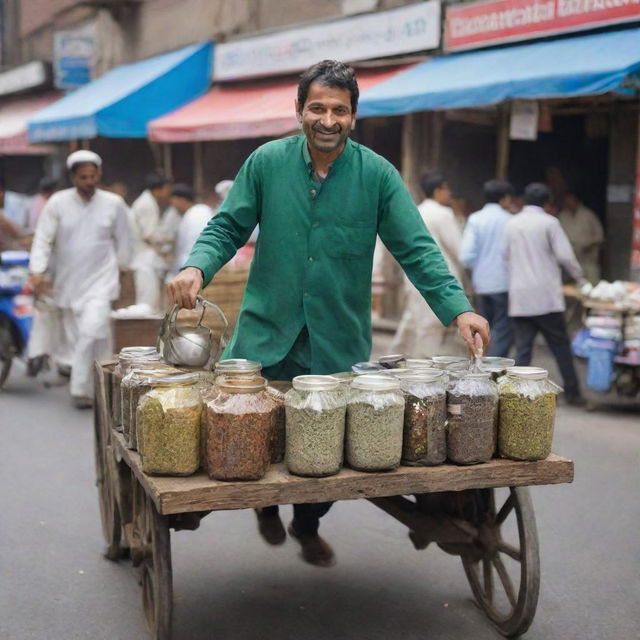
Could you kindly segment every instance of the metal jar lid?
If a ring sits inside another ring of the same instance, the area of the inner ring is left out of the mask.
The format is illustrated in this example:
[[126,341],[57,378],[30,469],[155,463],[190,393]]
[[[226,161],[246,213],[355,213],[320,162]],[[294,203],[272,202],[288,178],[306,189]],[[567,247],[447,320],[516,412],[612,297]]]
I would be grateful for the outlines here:
[[343,381],[333,376],[327,375],[302,375],[293,378],[292,383],[294,389],[302,391],[333,391],[338,389],[343,382]]
[[383,392],[390,391],[398,391],[400,388],[400,381],[393,376],[385,375],[361,375],[353,380],[351,384],[351,388],[361,390],[366,390]]
[[508,376],[532,380],[542,380],[548,378],[548,371],[543,368],[528,366],[515,366],[511,367],[508,367],[505,372]]

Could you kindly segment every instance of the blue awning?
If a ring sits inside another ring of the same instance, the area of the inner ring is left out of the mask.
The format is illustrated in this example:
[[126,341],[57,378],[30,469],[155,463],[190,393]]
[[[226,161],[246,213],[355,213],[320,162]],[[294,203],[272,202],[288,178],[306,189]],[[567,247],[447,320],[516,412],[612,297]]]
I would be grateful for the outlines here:
[[632,88],[640,88],[640,28],[624,30],[475,52],[449,55],[429,60],[393,77],[368,91],[359,104],[358,113],[360,117],[403,114],[420,111],[473,107],[496,104],[509,99],[539,99],[602,94],[612,92],[627,92]]
[[56,141],[93,138],[99,136],[118,138],[146,138],[148,122],[180,107],[204,93],[210,86],[213,43],[207,42],[190,46],[145,60],[117,67],[89,84],[77,90],[38,112],[28,122],[28,135],[31,142]]

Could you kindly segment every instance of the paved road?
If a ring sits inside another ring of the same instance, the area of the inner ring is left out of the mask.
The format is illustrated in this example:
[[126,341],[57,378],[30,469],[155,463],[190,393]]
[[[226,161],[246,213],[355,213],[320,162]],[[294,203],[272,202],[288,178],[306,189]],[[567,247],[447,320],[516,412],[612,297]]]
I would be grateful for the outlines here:
[[[470,600],[470,591],[459,560],[434,548],[415,552],[403,527],[369,504],[363,501],[338,503],[324,521],[322,531],[335,547],[339,565],[327,571],[303,565],[292,540],[276,549],[266,547],[258,537],[250,510],[209,515],[198,531],[172,533],[174,575],[176,640],[270,638],[281,640],[492,640],[498,637]],[[93,467],[91,414],[72,409],[65,388],[43,389],[16,370],[0,396],[0,431],[2,435],[0,475],[0,639],[5,640],[142,640],[147,638],[135,572],[127,562],[116,564],[103,559]],[[614,410],[592,413],[562,407],[559,416],[555,450],[576,460],[576,483],[532,489],[539,529],[542,563],[542,586],[537,614],[527,640],[624,640],[640,638],[639,536],[640,522],[640,422],[638,412]]]

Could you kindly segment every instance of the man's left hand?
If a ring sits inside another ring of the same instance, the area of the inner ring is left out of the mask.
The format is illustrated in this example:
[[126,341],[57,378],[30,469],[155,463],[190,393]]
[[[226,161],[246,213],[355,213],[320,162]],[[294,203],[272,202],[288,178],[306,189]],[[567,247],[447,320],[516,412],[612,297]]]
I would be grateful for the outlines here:
[[473,312],[464,312],[455,317],[455,322],[462,337],[473,355],[476,354],[480,345],[476,344],[476,334],[482,339],[482,355],[486,353],[491,339],[489,324],[485,318]]

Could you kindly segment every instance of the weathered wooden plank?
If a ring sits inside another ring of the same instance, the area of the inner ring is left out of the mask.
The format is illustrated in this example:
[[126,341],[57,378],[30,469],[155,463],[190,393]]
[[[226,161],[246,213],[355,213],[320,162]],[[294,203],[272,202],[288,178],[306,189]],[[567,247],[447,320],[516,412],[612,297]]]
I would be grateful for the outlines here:
[[203,473],[184,478],[172,477],[154,477],[143,474],[139,454],[127,449],[121,434],[114,432],[114,439],[122,456],[132,469],[162,515],[198,511],[252,508],[278,504],[304,503],[380,497],[418,493],[464,490],[474,488],[554,484],[573,482],[573,462],[565,458],[552,454],[545,460],[537,462],[524,462],[496,459],[484,464],[469,466],[444,465],[435,467],[402,467],[395,471],[383,473],[364,473],[345,468],[337,475],[325,478],[303,478],[290,475],[283,465],[273,465],[263,480],[252,482],[223,482],[211,480]]

